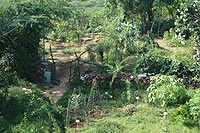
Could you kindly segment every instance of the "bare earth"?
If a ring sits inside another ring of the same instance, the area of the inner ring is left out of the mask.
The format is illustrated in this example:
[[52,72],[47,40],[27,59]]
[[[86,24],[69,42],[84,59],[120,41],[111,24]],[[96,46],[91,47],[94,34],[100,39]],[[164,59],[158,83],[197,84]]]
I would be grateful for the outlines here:
[[56,77],[59,81],[60,79],[60,84],[58,86],[54,86],[54,87],[45,91],[47,96],[52,98],[56,101],[60,99],[66,91],[67,90],[69,75],[69,69],[70,65],[69,62],[67,62],[60,64],[60,67],[58,71],[57,69],[57,73]]
[[[84,41],[84,43],[82,45],[72,44],[69,45],[69,43],[57,43],[52,45],[52,49],[54,60],[55,58],[56,66],[56,80],[57,78],[60,82],[59,85],[51,87],[48,88],[50,89],[45,90],[46,97],[47,96],[52,98],[56,101],[60,99],[67,90],[68,86],[69,75],[70,67],[70,61],[74,59],[76,59],[75,58],[74,54],[68,55],[63,52],[67,49],[68,49],[76,47],[80,48],[80,51],[84,51],[85,47],[88,45],[93,44],[97,44],[98,40],[93,37],[93,39],[87,40],[87,39],[88,34],[86,37],[82,38]],[[46,48],[49,48],[49,44],[47,41],[46,46]],[[50,58],[48,55],[46,58]]]
[[162,39],[155,39],[155,43],[156,41],[160,47],[167,50],[171,51],[175,51],[179,48],[177,47],[168,46],[166,42]]

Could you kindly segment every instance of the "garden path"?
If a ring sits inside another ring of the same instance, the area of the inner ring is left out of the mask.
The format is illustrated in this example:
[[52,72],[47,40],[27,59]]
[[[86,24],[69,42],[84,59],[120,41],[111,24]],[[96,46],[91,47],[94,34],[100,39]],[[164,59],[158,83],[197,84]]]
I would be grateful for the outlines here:
[[60,64],[59,65],[57,70],[56,68],[56,79],[59,80],[59,85],[53,86],[52,88],[45,90],[45,92],[47,96],[52,98],[56,101],[60,99],[67,90],[69,75],[70,63],[68,62],[64,62]]
[[[53,45],[52,46],[52,51],[56,64],[56,79],[59,80],[59,85],[50,87],[44,92],[46,96],[53,98],[56,101],[60,99],[67,90],[69,83],[68,84],[69,79],[70,63],[73,59],[75,59],[74,53],[74,49],[76,51],[78,47],[78,54],[82,52],[83,52],[86,47],[86,46],[96,44],[99,40],[95,38],[95,36],[100,35],[102,36],[102,33],[97,34],[97,33],[94,35],[90,35],[86,34],[85,37],[81,38],[81,39],[85,41],[80,45],[71,43],[72,44],[66,43],[57,43]],[[88,36],[90,36],[94,39],[87,40]],[[50,44],[48,43],[46,43],[46,48],[48,48]],[[51,58],[47,56],[47,60],[49,58]],[[68,52],[65,51],[68,50]],[[70,53],[72,54],[69,54]]]
[[169,46],[166,41],[160,38],[158,38],[154,40],[161,48],[171,51],[175,51],[179,48],[177,47]]

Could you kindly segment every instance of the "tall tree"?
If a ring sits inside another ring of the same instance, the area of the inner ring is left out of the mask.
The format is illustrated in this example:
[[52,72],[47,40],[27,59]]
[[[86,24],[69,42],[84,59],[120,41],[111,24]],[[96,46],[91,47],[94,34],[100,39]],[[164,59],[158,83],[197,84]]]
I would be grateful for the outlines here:
[[[156,8],[159,8],[159,6],[175,5],[175,4],[177,0],[106,0],[106,6],[112,10],[118,6],[122,7],[124,14],[124,20],[128,20],[133,18],[134,17],[138,17],[144,22],[147,27],[145,28],[148,30],[150,30],[152,26],[154,21],[154,17],[156,13]],[[167,9],[171,10],[172,9],[168,7]]]
[[58,21],[62,18],[67,18],[71,15],[71,10],[69,7],[68,2],[65,0],[53,1],[55,0],[25,0],[21,1],[17,0],[9,0],[0,4],[0,26],[1,24],[0,31],[0,58],[1,56],[0,63],[1,67],[0,68],[0,73],[5,73],[0,75],[2,76],[9,72],[10,73],[16,72],[20,77],[25,78],[32,81],[36,79],[37,75],[37,69],[38,71],[37,65],[40,58],[41,49],[40,40],[45,37],[45,34],[53,28],[53,22]]

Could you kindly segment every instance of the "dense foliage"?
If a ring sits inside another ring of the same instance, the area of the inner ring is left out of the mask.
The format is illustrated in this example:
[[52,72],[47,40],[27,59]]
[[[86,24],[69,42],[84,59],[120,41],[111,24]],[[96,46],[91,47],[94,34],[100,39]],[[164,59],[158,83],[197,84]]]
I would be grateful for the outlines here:
[[[177,9],[177,17],[174,23],[175,24],[175,28],[170,29],[170,31],[165,33],[164,37],[168,42],[171,45],[188,45],[188,43],[190,44],[192,39],[192,41],[195,41],[198,45],[199,41],[199,36],[200,32],[198,27],[200,26],[199,17],[200,17],[199,13],[200,9],[199,3],[196,1],[187,1],[183,4],[181,4],[179,9]],[[190,38],[191,40],[189,40]]]
[[[52,126],[54,126],[57,128],[61,128],[57,130],[63,130],[63,125],[65,125],[65,121],[62,120],[66,117],[62,115],[63,111],[62,107],[57,106],[54,101],[51,100],[46,97],[42,93],[41,89],[34,85],[23,80],[19,80],[17,86],[10,86],[8,89],[8,95],[5,101],[1,101],[1,108],[0,125],[0,131],[3,132],[25,132],[23,133],[30,131],[37,132],[46,130],[47,131],[51,130]],[[0,97],[1,99],[2,100],[2,97]]]
[[[199,90],[200,84],[200,69],[199,65],[200,57],[200,44],[199,31],[200,23],[199,19],[200,11],[199,1],[195,0],[76,0],[2,0],[0,4],[0,131],[5,133],[14,132],[24,133],[29,132],[71,132],[85,126],[80,132],[134,132],[138,131],[145,132],[193,132],[197,131],[200,124],[200,94]],[[50,84],[43,83],[43,64],[46,64],[45,58],[56,51],[60,51],[54,55],[67,57],[75,53],[77,58],[73,63],[57,58],[55,62],[58,63],[58,77],[67,76],[60,80],[61,86],[54,88],[54,83],[59,83],[59,81],[54,81]],[[67,87],[67,91],[57,102],[52,98],[46,97],[50,94],[60,94],[59,90],[52,92],[61,87],[63,92]],[[56,44],[52,48],[49,54],[45,49],[45,44]],[[64,84],[67,79],[70,70],[70,83]],[[85,58],[80,60],[78,53]],[[46,92],[45,89],[51,89]],[[104,119],[95,119],[101,117]],[[70,68],[68,71],[68,64]]]
[[200,125],[200,92],[198,89],[194,94],[194,96],[190,99],[189,103],[191,115],[195,117],[193,118],[198,121]]
[[[42,98],[41,92],[39,93],[32,92],[32,89],[36,89],[31,87],[27,89],[31,89],[29,94],[24,93],[22,88],[26,89],[27,85],[19,86],[19,83],[21,83],[21,77],[29,81],[34,81],[38,80],[39,73],[42,53],[43,50],[41,42],[41,39],[45,39],[45,35],[53,28],[53,24],[57,21],[67,18],[71,15],[71,9],[66,7],[70,5],[64,1],[54,1],[36,0],[38,1],[26,0],[21,1],[13,0],[9,0],[7,1],[3,1],[0,5],[0,72],[0,101],[1,127],[0,132],[4,132],[9,128],[10,132],[26,132],[29,130],[34,130],[34,132],[38,132],[40,126],[44,123],[44,128],[47,128],[51,127],[52,122],[55,123],[56,119],[50,110],[52,110],[53,107],[48,99]],[[44,118],[44,122],[41,122],[40,124],[36,124],[34,128],[32,126],[28,126],[31,121],[39,121],[41,116]],[[16,87],[13,86],[9,87],[9,85],[16,85]],[[17,125],[12,129],[12,125]],[[21,121],[23,117],[25,118]],[[17,124],[21,122],[21,124]]]
[[1,67],[0,69],[1,75],[8,75],[15,72],[22,78],[26,78],[27,80],[34,81],[38,75],[38,67],[41,55],[42,49],[40,42],[42,38],[45,38],[45,34],[53,27],[53,20],[58,20],[58,17],[63,17],[67,18],[70,14],[70,9],[66,9],[66,5],[64,1],[58,1],[60,2],[52,1],[31,1],[27,0],[23,1],[12,1],[12,0],[1,4],[1,16],[0,23],[1,27],[0,31],[1,39],[0,37],[1,47],[0,51],[1,63]]
[[171,76],[162,75],[154,77],[153,81],[152,81],[153,83],[149,86],[147,90],[148,92],[148,99],[149,103],[152,103],[156,105],[160,105],[162,107],[167,108],[165,107],[172,106],[178,104],[184,103],[186,102],[188,98],[187,99],[186,89],[185,89],[183,84],[176,82],[174,77]]
[[122,8],[123,12],[124,20],[131,20],[134,18],[135,18],[139,19],[142,24],[142,31],[143,33],[147,33],[147,31],[154,31],[154,33],[162,34],[164,30],[167,30],[174,25],[173,24],[172,22],[174,21],[173,17],[176,15],[175,11],[179,6],[179,1],[175,0],[169,0],[171,1],[163,0],[165,1],[155,0],[148,0],[150,1],[142,0],[130,0],[126,1],[122,0],[116,1],[118,0],[107,0],[106,2],[106,6],[110,8],[112,11],[118,7],[119,6]]

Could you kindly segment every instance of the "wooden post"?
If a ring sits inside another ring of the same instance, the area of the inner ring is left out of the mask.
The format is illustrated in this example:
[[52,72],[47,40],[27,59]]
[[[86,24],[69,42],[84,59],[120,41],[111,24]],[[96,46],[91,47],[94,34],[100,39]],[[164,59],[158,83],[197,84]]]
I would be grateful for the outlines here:
[[56,67],[55,62],[53,56],[51,45],[50,43],[50,50],[49,48],[50,52],[53,65],[52,75],[52,79],[55,80],[56,76]]

